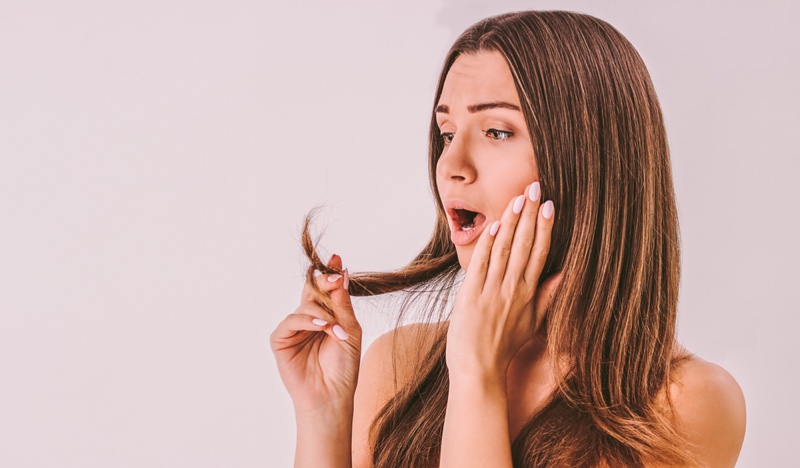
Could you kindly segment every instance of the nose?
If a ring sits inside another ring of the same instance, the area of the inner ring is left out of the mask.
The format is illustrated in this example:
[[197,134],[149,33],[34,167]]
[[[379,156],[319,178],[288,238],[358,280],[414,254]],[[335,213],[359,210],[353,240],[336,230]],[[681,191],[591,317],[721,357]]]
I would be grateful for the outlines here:
[[468,140],[464,134],[460,139],[458,134],[443,151],[437,163],[437,175],[441,182],[447,181],[460,182],[468,184],[474,181],[477,175],[477,172],[469,150]]

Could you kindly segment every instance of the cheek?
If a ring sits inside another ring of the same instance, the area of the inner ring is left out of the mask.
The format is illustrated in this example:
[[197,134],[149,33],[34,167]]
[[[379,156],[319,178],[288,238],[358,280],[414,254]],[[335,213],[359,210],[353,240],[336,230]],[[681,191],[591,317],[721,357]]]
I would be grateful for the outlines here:
[[434,180],[436,185],[435,188],[435,193],[438,199],[441,200],[441,187],[443,186],[444,182],[443,178],[441,177],[439,173],[438,166],[437,167]]
[[437,183],[441,183],[443,179],[442,174],[442,169],[443,171],[441,159],[441,154],[440,154],[435,163],[434,170],[435,180],[436,178]]
[[492,209],[491,213],[486,219],[501,220],[506,210],[512,199],[524,192],[524,186],[519,191],[515,184],[514,186],[504,186],[495,193],[491,205]]
[[527,187],[537,179],[533,171],[518,170],[517,172],[505,175],[503,179],[505,183],[499,186],[493,201],[492,206],[498,219],[500,219],[513,199],[524,194]]

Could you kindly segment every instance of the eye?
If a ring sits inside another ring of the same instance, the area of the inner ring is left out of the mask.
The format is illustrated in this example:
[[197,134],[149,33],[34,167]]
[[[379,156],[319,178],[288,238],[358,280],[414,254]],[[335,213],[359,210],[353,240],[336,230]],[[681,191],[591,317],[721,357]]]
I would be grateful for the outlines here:
[[513,132],[505,131],[492,128],[484,131],[485,134],[494,140],[500,141],[504,141],[513,136]]
[[447,145],[451,143],[453,139],[454,135],[454,133],[448,132],[442,132],[440,135],[444,144]]

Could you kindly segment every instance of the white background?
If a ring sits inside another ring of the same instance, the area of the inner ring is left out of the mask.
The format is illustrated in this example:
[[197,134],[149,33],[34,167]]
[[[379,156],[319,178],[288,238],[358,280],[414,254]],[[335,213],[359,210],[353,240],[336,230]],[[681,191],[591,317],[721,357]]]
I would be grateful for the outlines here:
[[[528,8],[576,10],[604,18],[629,38],[647,62],[666,117],[681,219],[683,263],[679,326],[682,343],[701,356],[724,366],[739,380],[748,401],[748,430],[739,466],[792,466],[797,440],[798,278],[798,169],[800,6],[790,1],[731,2],[541,1],[518,2],[434,0],[401,2],[144,1],[3,1],[0,5],[0,465],[19,467],[290,467],[295,443],[291,403],[279,380],[267,339],[278,321],[297,306],[304,266],[298,242],[302,216],[317,203],[328,207],[318,221],[326,253],[339,253],[351,271],[384,270],[404,266],[426,242],[435,218],[426,175],[426,136],[435,83],[445,52],[463,28],[488,15]],[[367,344],[390,325],[394,311],[376,301],[357,303]]]

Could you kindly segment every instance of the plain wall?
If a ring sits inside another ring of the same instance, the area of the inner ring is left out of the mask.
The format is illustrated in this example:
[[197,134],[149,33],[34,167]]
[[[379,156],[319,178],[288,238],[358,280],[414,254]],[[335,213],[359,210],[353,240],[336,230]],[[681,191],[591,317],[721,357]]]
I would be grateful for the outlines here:
[[[682,229],[683,266],[679,326],[680,339],[690,350],[725,367],[739,380],[748,401],[748,428],[739,466],[792,466],[800,411],[795,403],[798,313],[798,168],[800,9],[797,2],[475,1],[340,2],[198,1],[33,1],[4,1],[0,11],[0,465],[19,467],[280,467],[292,465],[295,425],[290,402],[278,376],[267,338],[280,319],[297,307],[304,265],[298,241],[303,214],[318,203],[328,206],[317,226],[326,228],[323,251],[340,254],[351,271],[394,269],[407,263],[428,239],[434,214],[426,173],[426,136],[435,83],[445,53],[460,31],[485,16],[520,9],[567,9],[593,14],[611,23],[630,39],[649,67],[667,122]],[[356,303],[365,331],[365,347],[391,324],[394,312],[377,301]]]

